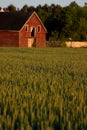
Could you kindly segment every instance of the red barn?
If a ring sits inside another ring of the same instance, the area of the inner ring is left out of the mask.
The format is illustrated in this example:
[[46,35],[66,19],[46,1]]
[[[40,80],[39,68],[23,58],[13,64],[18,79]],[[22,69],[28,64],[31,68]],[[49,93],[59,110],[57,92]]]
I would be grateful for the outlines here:
[[5,13],[0,13],[0,47],[45,47],[46,45],[46,33],[47,33],[46,29],[43,24],[42,22],[36,13],[37,12],[33,12],[32,14],[20,12],[3,12]]

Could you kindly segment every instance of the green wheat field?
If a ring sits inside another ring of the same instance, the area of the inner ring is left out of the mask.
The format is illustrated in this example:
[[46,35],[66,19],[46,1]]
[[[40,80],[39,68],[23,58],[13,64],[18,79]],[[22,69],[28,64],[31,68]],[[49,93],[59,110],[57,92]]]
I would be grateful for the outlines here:
[[31,49],[17,48],[0,48],[0,130],[87,130],[87,48],[72,49],[74,48],[47,48],[39,49],[35,48]]

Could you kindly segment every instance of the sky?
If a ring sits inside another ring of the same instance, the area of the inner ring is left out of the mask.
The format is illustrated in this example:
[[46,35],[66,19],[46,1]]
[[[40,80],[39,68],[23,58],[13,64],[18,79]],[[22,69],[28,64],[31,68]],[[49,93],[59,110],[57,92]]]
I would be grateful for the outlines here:
[[43,5],[42,6],[45,4],[51,5],[52,4],[57,4],[63,7],[68,5],[72,2],[75,1],[78,5],[83,6],[84,6],[84,3],[87,3],[87,0],[0,0],[0,7],[4,8],[10,6],[8,5],[12,4],[17,8],[21,8],[26,4],[29,6],[34,6],[35,7],[39,5]]

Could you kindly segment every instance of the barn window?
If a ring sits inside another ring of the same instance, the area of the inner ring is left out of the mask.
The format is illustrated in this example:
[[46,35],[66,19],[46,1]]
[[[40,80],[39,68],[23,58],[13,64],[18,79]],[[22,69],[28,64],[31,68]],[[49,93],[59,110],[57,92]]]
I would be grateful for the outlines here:
[[38,32],[42,31],[41,30],[41,26],[39,24],[38,26]]
[[31,27],[31,36],[34,37],[35,35],[35,27]]
[[25,31],[28,32],[29,28],[28,29],[28,25],[25,26]]

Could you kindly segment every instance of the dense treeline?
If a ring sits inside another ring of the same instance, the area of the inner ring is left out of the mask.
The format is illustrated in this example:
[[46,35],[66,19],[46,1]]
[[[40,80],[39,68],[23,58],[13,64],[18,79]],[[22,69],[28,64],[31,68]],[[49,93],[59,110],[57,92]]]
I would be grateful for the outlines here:
[[17,8],[13,5],[9,5],[6,10],[12,11],[16,11],[31,12],[36,11],[39,16],[47,29],[48,33],[47,36],[47,40],[53,41],[60,40],[67,40],[71,39],[69,40],[80,41],[87,41],[87,3],[85,3],[84,7],[79,6],[75,1],[73,2],[71,2],[69,6],[63,7],[62,7],[59,5],[51,4],[50,6],[46,4],[42,6],[40,5],[37,6],[37,7],[25,5],[20,9],[15,9]]

